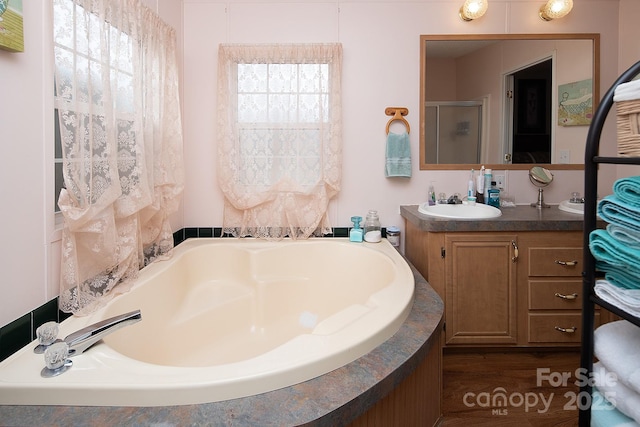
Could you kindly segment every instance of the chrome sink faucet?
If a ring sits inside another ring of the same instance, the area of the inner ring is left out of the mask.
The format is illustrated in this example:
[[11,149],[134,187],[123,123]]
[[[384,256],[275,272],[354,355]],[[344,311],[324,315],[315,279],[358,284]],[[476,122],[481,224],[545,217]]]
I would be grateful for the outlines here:
[[452,195],[448,198],[446,203],[449,204],[462,204],[462,201],[457,193]]

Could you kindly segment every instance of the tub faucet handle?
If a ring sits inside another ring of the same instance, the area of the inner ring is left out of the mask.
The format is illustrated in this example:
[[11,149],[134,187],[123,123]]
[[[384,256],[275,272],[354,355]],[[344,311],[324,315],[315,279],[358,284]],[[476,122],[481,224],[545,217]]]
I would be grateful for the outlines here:
[[39,326],[36,330],[36,335],[38,339],[38,345],[34,349],[34,353],[38,354],[42,354],[46,349],[54,343],[61,341],[57,339],[57,337],[59,331],[59,327],[58,323],[53,321],[49,321]]
[[67,343],[63,341],[52,343],[44,352],[45,366],[41,372],[41,376],[45,378],[49,378],[57,376],[68,370],[72,366],[73,362],[68,359],[69,355],[69,347]]

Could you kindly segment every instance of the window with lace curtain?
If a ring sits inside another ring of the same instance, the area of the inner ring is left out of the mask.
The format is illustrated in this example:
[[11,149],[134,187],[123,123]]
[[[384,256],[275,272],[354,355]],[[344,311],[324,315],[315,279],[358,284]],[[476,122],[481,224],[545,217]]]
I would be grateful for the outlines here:
[[[103,67],[110,69],[106,74],[116,77],[109,83],[110,89],[118,92],[116,108],[114,110],[126,127],[132,128],[133,124],[132,120],[127,120],[126,116],[132,114],[133,104],[133,89],[125,83],[133,79],[133,46],[134,40],[126,33],[111,25],[106,25],[111,39],[118,39],[118,44],[127,48],[118,50],[117,56],[119,60],[109,64],[103,64],[99,49],[94,45],[92,50],[86,43],[75,44],[73,38],[57,39],[56,47],[59,62],[66,61],[72,62],[74,57],[81,62],[75,66],[89,70],[93,69],[94,77],[92,82],[90,76],[91,72],[73,74],[69,68],[58,67],[54,77],[54,121],[55,125],[54,134],[54,171],[55,175],[54,206],[54,212],[60,214],[60,208],[58,204],[59,195],[65,187],[63,169],[62,135],[60,126],[59,107],[73,112],[71,117],[81,116],[83,111],[88,111],[93,98],[87,93],[87,97],[79,97],[76,104],[70,104],[67,96],[57,94],[58,79],[63,80],[79,79],[75,84],[81,88],[81,92],[87,92],[90,86],[98,93],[105,93],[104,82],[102,78],[95,78],[99,69]],[[69,28],[78,26],[77,30],[81,32],[89,28],[98,28],[101,23],[99,15],[92,13],[85,13],[86,22],[75,20],[74,3],[77,10],[85,11],[81,3],[73,0],[63,0],[56,3],[54,7],[54,24],[59,28]],[[84,160],[76,158],[68,160],[78,163]],[[96,119],[104,121],[104,115],[99,115]],[[128,156],[128,161],[135,162],[135,158]]]
[[178,74],[175,31],[139,0],[53,0],[53,37],[56,137],[56,190],[59,194],[57,205],[63,217],[59,306],[62,311],[85,315],[100,307],[111,297],[129,289],[141,268],[156,259],[168,256],[174,244],[169,215],[177,210],[183,188],[182,129],[178,91]]
[[221,45],[219,51],[218,113],[219,133],[218,144],[219,182],[225,196],[223,231],[236,236],[249,236],[276,239],[285,237],[302,238],[331,232],[327,211],[329,200],[339,192],[341,175],[341,76],[342,50],[339,44],[307,44],[303,45]]

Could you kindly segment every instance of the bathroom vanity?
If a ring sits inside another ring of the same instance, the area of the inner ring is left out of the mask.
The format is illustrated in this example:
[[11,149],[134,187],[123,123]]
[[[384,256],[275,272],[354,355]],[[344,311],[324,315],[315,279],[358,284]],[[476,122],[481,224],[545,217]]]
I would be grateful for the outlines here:
[[[458,220],[433,218],[420,213],[417,206],[401,206],[401,213],[405,221],[405,255],[445,301],[445,327],[444,342],[447,347],[480,346],[505,347],[577,347],[580,343],[581,295],[582,279],[583,217],[579,215],[561,211],[556,206],[546,209],[538,209],[527,206],[502,209],[502,217],[478,220]],[[596,313],[596,324],[600,324],[600,315]]]

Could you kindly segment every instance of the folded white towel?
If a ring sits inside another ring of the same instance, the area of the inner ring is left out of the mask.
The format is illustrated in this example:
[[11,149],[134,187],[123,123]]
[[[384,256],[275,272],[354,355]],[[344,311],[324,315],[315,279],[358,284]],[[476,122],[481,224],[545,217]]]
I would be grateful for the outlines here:
[[640,80],[635,80],[625,83],[619,84],[616,88],[614,92],[614,102],[628,101],[633,100],[640,99]]
[[619,287],[611,283],[608,280],[600,279],[595,282],[594,290],[597,296],[601,298],[605,301],[637,317],[640,317],[640,289],[627,289]]
[[600,362],[594,364],[593,373],[596,380],[596,386],[598,390],[605,398],[609,402],[617,409],[624,414],[640,423],[640,394],[627,387],[620,381],[616,380],[616,374],[610,371]]
[[625,320],[606,323],[597,328],[594,333],[594,354],[605,367],[610,371],[615,373],[623,384],[636,392],[640,393],[640,328]]

